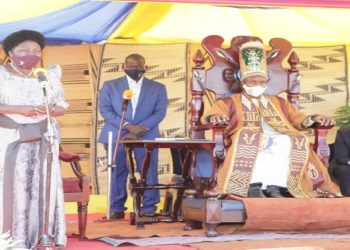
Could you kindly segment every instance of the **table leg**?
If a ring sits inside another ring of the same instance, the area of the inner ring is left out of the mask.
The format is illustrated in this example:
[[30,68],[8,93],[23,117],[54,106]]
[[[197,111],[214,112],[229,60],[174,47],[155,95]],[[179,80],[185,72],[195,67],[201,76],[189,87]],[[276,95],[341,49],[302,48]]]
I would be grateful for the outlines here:
[[180,184],[184,187],[178,189],[176,199],[174,203],[174,207],[172,216],[176,221],[178,218],[178,211],[180,208],[182,203],[182,199],[184,194],[184,189],[189,186],[191,181],[189,175],[190,168],[193,161],[193,151],[192,149],[188,149],[187,153],[184,160],[182,164],[182,167],[183,171],[182,176],[184,180],[184,182]]
[[135,166],[132,155],[132,148],[130,147],[124,146],[127,156],[127,165],[129,176],[129,189],[130,189],[133,200],[133,209],[134,211],[132,215],[131,213],[130,220],[130,224],[136,224],[138,229],[139,227],[140,229],[144,228],[144,227],[143,223],[142,222],[141,224],[139,219],[141,215],[140,216],[141,202],[141,196],[138,190],[139,189],[134,189],[136,188],[138,184],[135,175]]
[[[147,149],[145,157],[142,164],[141,175],[141,179],[137,181],[135,177],[133,177],[135,181],[131,182],[130,186],[133,199],[134,218],[137,229],[144,229],[144,223],[148,223],[153,222],[154,218],[149,217],[141,215],[141,205],[143,198],[144,193],[147,189],[147,185],[146,178],[149,167],[152,150],[153,149]],[[132,156],[132,155],[129,151],[129,159],[132,171],[132,176],[134,176],[134,166]]]
[[144,229],[144,224],[141,218],[141,198],[141,194],[136,190],[135,189],[132,193],[133,201],[134,217],[135,215],[135,222],[137,229]]
[[132,155],[132,148],[130,147],[124,146],[127,156],[126,155],[127,160],[127,164],[128,172],[132,179],[133,178],[134,180],[135,176],[135,166]]
[[147,147],[146,152],[146,154],[142,164],[141,179],[142,180],[146,180],[147,172],[148,174],[149,167],[151,156],[152,150],[154,149],[148,149]]

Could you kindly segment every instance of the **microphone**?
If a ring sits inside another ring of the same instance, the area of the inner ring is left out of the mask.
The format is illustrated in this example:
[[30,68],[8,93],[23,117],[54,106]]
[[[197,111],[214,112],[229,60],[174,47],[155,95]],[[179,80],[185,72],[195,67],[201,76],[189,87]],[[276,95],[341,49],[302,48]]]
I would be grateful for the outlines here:
[[39,83],[41,83],[42,87],[45,89],[48,85],[47,74],[47,70],[43,68],[36,68],[34,71],[34,76],[38,78]]
[[129,100],[131,100],[133,94],[131,90],[128,89],[123,92],[123,96],[121,97],[123,97],[122,108],[122,112],[125,112],[127,108]]

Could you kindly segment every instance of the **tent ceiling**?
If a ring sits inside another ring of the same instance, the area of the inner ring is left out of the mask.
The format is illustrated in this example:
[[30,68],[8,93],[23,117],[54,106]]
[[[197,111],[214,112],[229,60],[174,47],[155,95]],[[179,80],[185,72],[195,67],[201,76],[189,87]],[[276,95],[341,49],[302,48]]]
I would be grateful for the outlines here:
[[[348,29],[350,22],[350,9],[330,8],[292,8],[288,7],[274,8],[241,8],[226,6],[217,6],[201,4],[173,4],[171,8],[163,18],[146,31],[139,26],[135,26],[133,20],[138,15],[130,15],[125,20],[123,24],[126,31],[130,30],[134,31],[131,37],[128,32],[119,32],[117,36],[111,36],[109,42],[121,42],[127,38],[142,42],[153,41],[173,42],[177,41],[198,42],[203,38],[209,35],[214,34],[223,36],[227,42],[234,36],[241,35],[253,35],[258,36],[265,40],[268,40],[273,37],[283,37],[297,44],[319,44],[350,43],[350,36],[344,31]],[[147,7],[151,8],[151,4]]]
[[76,3],[81,0],[44,0],[46,1],[38,0],[0,0],[0,8],[1,12],[0,19],[0,23],[16,21],[17,20],[29,18],[45,14],[56,11],[69,6]]
[[[167,2],[172,3],[176,2],[181,3],[197,3],[216,4],[221,4],[233,6],[288,6],[293,7],[297,6],[302,7],[332,7],[345,8],[350,7],[350,0],[316,0],[318,1],[312,0],[175,0],[177,1],[171,0],[151,0],[153,1],[145,0],[138,0],[138,2]],[[113,1],[119,1],[115,0]]]
[[[124,1],[70,0],[46,0],[44,4],[39,0],[1,0],[0,7],[6,10],[0,18],[0,41],[9,34],[20,29],[35,29],[41,32],[47,37],[49,42],[56,44],[79,43],[83,42],[94,43],[104,41],[115,42],[199,42],[203,37],[213,34],[221,35],[227,40],[236,35],[257,35],[265,40],[274,37],[284,37],[298,44],[317,44],[345,43],[350,44],[350,37],[346,32],[350,23],[350,8],[313,8],[291,7],[236,7],[239,3],[264,5],[265,2],[280,6],[285,2],[297,5],[316,3],[321,5],[327,3],[333,7],[346,6],[350,1],[341,0],[325,1],[304,0],[284,1],[280,0],[268,1],[250,1],[206,0],[213,4],[158,3],[145,1],[131,2]],[[230,5],[212,5],[216,3],[225,3]],[[22,2],[22,9],[15,6]]]

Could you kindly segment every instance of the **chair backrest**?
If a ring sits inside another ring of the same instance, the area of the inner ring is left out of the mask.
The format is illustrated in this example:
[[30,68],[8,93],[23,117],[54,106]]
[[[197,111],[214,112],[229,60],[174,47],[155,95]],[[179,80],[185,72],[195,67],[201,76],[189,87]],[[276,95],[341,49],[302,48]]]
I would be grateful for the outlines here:
[[[223,45],[224,39],[219,36],[214,35],[206,37],[202,41],[202,45],[205,51],[198,50],[193,59],[194,65],[192,76],[192,89],[190,138],[203,138],[205,132],[192,129],[195,127],[201,125],[200,119],[203,113],[203,96],[205,96],[211,105],[217,99],[235,93],[241,92],[239,60],[239,49],[242,44],[249,41],[262,41],[260,38],[252,36],[238,36],[233,38],[229,47],[224,49]],[[281,38],[274,38],[269,41],[270,49],[266,49],[267,66],[269,79],[268,80],[268,88],[265,92],[270,95],[277,95],[286,91],[287,99],[299,109],[300,75],[297,66],[299,59],[295,52],[292,49],[291,43],[285,39]],[[206,59],[210,60],[211,68],[205,69],[203,65],[206,63]],[[287,60],[289,68],[284,67],[283,63]],[[207,92],[211,92],[215,94],[214,98]]]

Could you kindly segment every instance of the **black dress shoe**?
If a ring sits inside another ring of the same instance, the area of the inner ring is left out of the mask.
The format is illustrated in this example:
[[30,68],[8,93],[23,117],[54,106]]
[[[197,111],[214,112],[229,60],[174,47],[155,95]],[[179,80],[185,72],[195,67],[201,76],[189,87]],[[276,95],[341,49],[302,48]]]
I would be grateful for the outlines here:
[[286,187],[282,187],[274,185],[268,185],[266,190],[265,192],[267,197],[276,198],[289,198],[293,197],[289,192],[287,188]]
[[124,219],[125,215],[124,212],[112,212],[110,216],[110,219]]
[[258,183],[251,183],[248,190],[248,197],[257,198],[266,198],[266,197],[261,188],[262,187],[262,183],[260,182],[256,182]]
[[289,198],[294,198],[294,196],[287,190],[289,189],[285,187],[281,187],[281,193],[284,197]]
[[141,215],[147,217],[156,217],[157,216],[156,212],[141,212]]

